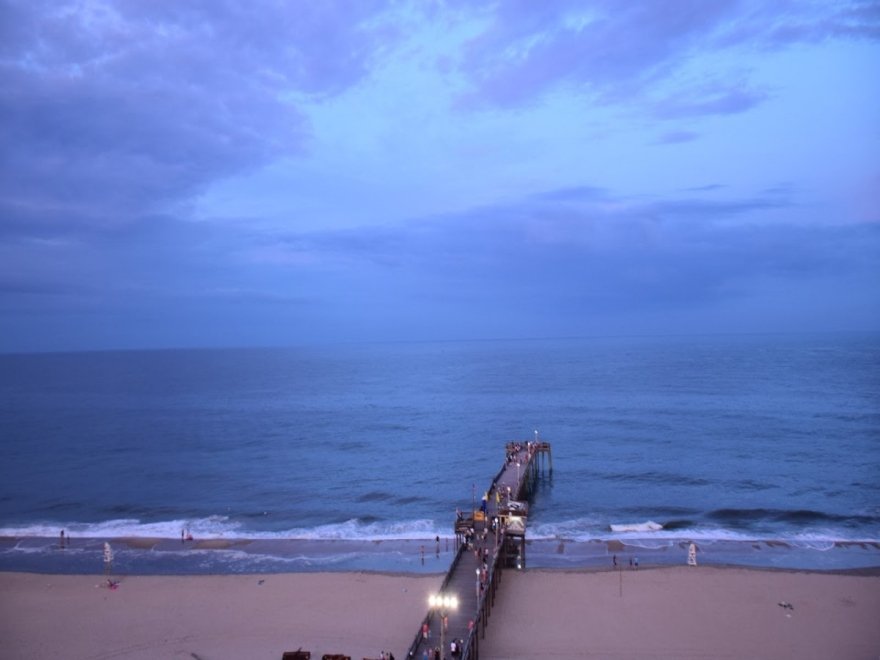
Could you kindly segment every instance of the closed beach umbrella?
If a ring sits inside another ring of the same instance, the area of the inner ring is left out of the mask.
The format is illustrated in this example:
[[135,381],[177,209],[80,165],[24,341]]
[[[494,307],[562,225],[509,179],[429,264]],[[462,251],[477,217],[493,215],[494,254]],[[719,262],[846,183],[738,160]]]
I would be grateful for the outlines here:
[[109,542],[104,543],[103,555],[105,571],[109,572],[112,566],[113,556],[113,552]]

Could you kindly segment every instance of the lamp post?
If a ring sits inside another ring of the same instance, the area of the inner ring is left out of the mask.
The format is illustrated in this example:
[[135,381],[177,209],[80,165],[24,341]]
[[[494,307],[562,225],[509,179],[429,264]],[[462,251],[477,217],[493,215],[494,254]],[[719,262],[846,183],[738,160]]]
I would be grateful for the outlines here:
[[458,598],[454,595],[433,594],[429,598],[429,607],[439,611],[440,617],[440,638],[441,658],[445,658],[446,654],[445,641],[445,624],[448,611],[457,609],[458,605]]

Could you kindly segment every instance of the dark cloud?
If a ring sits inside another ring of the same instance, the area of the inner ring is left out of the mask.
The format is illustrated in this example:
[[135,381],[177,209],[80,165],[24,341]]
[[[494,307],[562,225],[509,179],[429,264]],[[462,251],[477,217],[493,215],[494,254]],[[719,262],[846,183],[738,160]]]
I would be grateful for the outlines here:
[[291,98],[297,94],[324,95],[336,93],[363,77],[376,43],[389,34],[378,27],[365,27],[374,10],[370,3],[339,3],[151,2],[64,3],[60,2],[4,2],[0,54],[0,149],[3,176],[0,180],[1,222],[8,225],[32,224],[37,227],[82,225],[104,227],[128,221],[165,204],[185,199],[216,179],[249,170],[277,157],[303,150],[309,129]]
[[[776,194],[763,194],[749,198],[720,200],[686,197],[637,202],[604,193],[599,200],[572,207],[567,191],[551,191],[514,206],[485,209],[402,227],[325,232],[288,240],[297,250],[313,250],[324,265],[350,269],[367,279],[350,282],[355,291],[367,286],[399,292],[404,283],[418,282],[419,296],[447,300],[459,294],[461,303],[478,300],[489,307],[511,304],[522,297],[565,305],[587,305],[593,313],[669,306],[697,307],[755,294],[755,287],[769,278],[789,279],[792,283],[871,272],[880,262],[880,231],[877,226],[802,226],[780,220],[765,222],[769,214],[796,206],[796,200]],[[371,265],[368,271],[351,267],[357,262]],[[719,189],[718,183],[697,192]]]
[[[119,345],[251,345],[335,339],[558,335],[592,331],[643,331],[648,319],[661,319],[647,331],[680,331],[685,316],[691,331],[726,329],[706,320],[716,310],[736,309],[751,321],[750,329],[799,329],[784,325],[785,312],[798,319],[807,314],[857,328],[879,320],[878,288],[865,285],[880,272],[880,225],[806,225],[786,222],[799,203],[786,186],[744,198],[721,197],[721,183],[668,198],[627,198],[589,187],[560,189],[504,205],[395,225],[272,235],[249,230],[247,223],[195,223],[157,216],[95,235],[89,240],[24,240],[0,246],[0,259],[7,265],[0,280],[0,310],[9,321],[2,334],[5,346],[39,347],[42,336],[49,345]],[[770,325],[751,301],[768,298],[782,313],[781,325]],[[854,302],[843,314],[829,312],[843,298]]]

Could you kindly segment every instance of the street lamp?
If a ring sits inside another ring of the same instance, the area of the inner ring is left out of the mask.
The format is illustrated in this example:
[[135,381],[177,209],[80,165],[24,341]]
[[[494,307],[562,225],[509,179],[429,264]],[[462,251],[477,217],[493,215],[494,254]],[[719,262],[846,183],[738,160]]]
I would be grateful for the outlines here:
[[439,610],[441,620],[440,623],[440,638],[441,658],[445,657],[446,653],[445,642],[445,624],[448,611],[457,609],[458,605],[458,598],[454,595],[432,594],[429,598],[429,608]]

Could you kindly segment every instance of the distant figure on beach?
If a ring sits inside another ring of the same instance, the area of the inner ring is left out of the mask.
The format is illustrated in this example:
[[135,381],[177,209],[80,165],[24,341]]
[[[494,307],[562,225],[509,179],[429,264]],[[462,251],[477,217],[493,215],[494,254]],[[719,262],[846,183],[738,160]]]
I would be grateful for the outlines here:
[[635,557],[634,560],[634,568],[638,571],[639,563],[638,557]]
[[631,558],[629,558],[629,566],[632,570],[633,566],[633,559]]
[[60,545],[61,549],[64,549],[65,545],[65,533],[63,529],[60,532]]
[[612,558],[614,568],[617,568],[618,564],[616,554],[614,554]]

